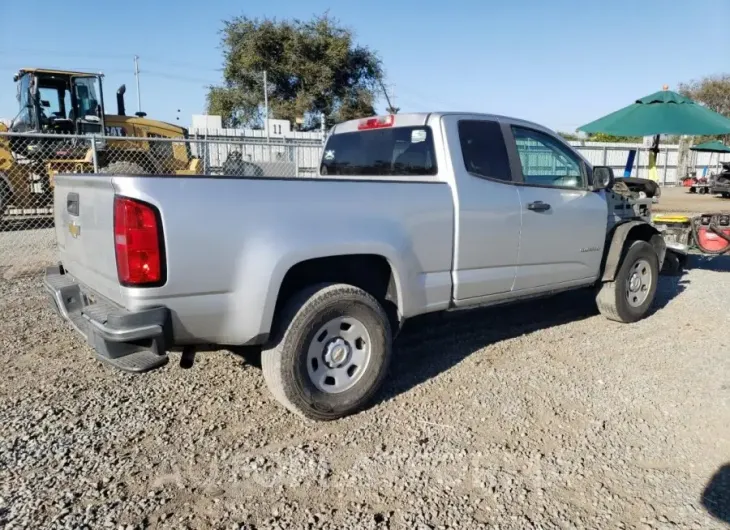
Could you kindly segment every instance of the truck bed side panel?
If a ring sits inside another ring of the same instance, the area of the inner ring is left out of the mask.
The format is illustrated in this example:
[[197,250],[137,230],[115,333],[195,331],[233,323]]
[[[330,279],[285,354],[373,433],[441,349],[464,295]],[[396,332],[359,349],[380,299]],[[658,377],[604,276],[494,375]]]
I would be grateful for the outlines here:
[[395,271],[401,312],[405,317],[448,307],[450,302],[453,237],[453,208],[450,188],[446,184],[417,182],[352,181],[332,179],[280,179],[145,177],[114,177],[114,186],[119,194],[143,200],[156,205],[162,216],[168,265],[168,281],[163,287],[146,289],[121,288],[124,305],[131,309],[161,305],[171,308],[175,338],[180,343],[194,340],[233,344],[247,343],[269,332],[279,287],[288,270],[301,261],[320,257],[351,254],[375,254],[386,257]]

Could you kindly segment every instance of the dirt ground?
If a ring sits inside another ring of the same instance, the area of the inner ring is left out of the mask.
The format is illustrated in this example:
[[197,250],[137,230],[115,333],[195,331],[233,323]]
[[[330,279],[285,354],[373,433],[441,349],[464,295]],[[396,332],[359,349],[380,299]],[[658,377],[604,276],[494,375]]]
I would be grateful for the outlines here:
[[726,212],[730,213],[730,200],[722,197],[710,195],[690,194],[688,188],[678,187],[667,187],[662,189],[662,193],[658,204],[654,205],[653,211],[659,213],[713,213]]

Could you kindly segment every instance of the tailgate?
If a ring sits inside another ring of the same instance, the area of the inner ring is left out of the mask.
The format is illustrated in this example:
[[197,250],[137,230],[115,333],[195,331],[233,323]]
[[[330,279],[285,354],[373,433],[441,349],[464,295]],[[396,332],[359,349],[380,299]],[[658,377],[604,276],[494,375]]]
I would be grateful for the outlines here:
[[66,270],[79,281],[112,301],[120,303],[121,295],[116,266],[113,225],[114,199],[115,193],[111,175],[98,175],[74,174],[57,176],[55,180],[54,199],[54,217],[57,240],[61,262]]

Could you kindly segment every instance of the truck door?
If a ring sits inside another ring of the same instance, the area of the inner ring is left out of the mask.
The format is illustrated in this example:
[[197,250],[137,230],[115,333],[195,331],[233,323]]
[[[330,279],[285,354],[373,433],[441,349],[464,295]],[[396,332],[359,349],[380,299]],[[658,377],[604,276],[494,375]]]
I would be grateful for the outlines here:
[[558,138],[546,132],[512,124],[508,129],[508,148],[512,149],[513,159],[520,158],[517,166],[522,182],[518,187],[522,211],[522,228],[514,291],[540,291],[592,282],[597,278],[602,258],[607,226],[607,206],[604,194],[588,190],[588,175],[586,165],[579,155]]
[[486,302],[506,295],[511,291],[515,278],[520,236],[521,210],[517,188],[512,181],[508,154],[500,124],[496,121],[466,115],[462,117],[452,116],[443,117],[456,186],[454,190],[456,219],[454,263],[453,268],[454,298],[456,306]]

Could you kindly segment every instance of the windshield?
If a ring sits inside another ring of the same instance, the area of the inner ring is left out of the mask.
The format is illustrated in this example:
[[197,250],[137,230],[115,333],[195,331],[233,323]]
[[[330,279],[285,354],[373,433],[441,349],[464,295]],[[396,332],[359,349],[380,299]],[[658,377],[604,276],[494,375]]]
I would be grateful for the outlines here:
[[29,105],[30,99],[30,85],[31,77],[29,74],[25,74],[18,80],[18,92],[17,97],[19,104],[19,112],[13,123],[14,128],[21,124],[26,127],[30,126],[31,116]]
[[87,116],[100,116],[101,108],[98,95],[100,92],[98,89],[98,78],[94,77],[75,77],[73,81],[79,114],[78,118],[84,118]]

